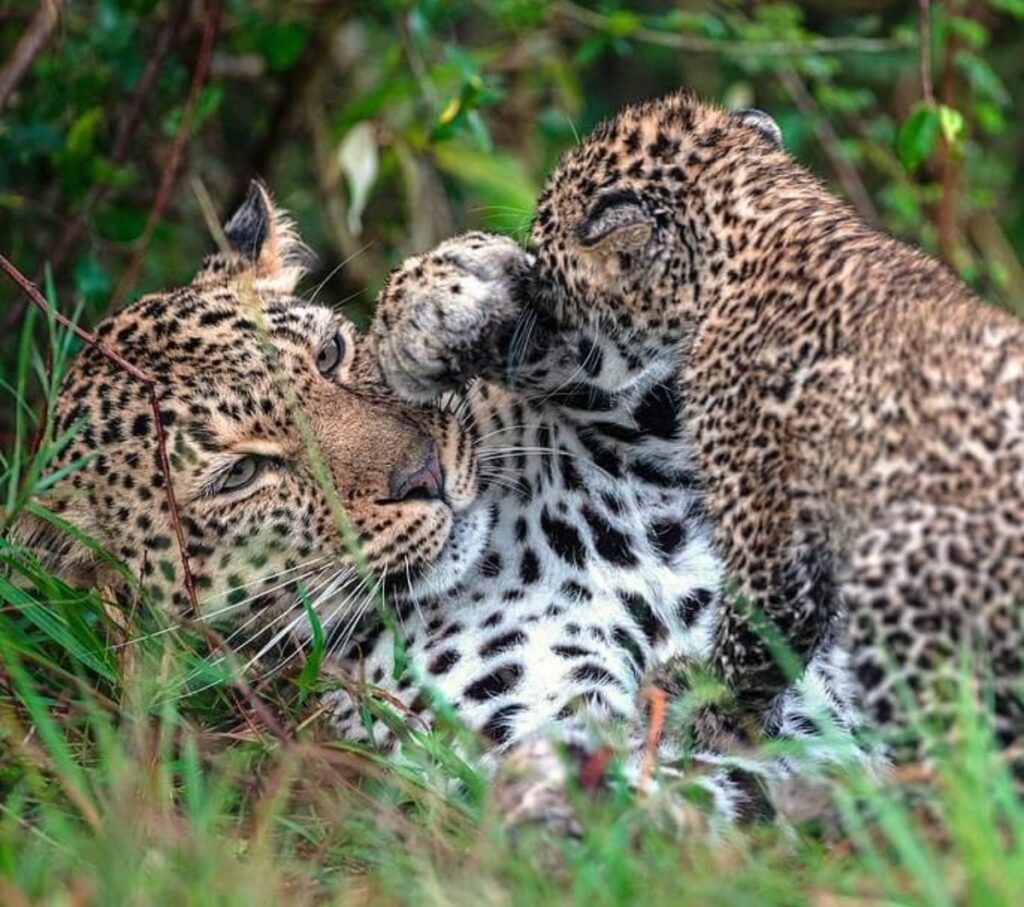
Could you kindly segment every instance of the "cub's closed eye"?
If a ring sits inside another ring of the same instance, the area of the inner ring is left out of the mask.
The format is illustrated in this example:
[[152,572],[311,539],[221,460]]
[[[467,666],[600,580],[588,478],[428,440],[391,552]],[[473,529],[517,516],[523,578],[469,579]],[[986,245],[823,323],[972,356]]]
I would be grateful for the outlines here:
[[607,193],[594,204],[586,218],[577,228],[577,238],[583,247],[594,247],[602,244],[616,234],[622,234],[629,245],[637,245],[639,240],[644,239],[650,235],[651,224],[643,205],[638,196],[631,191],[624,190]]
[[238,491],[252,484],[259,475],[263,465],[262,459],[254,455],[248,455],[237,460],[223,475],[215,489],[216,493],[222,493]]
[[339,331],[319,351],[316,358],[317,368],[321,375],[327,377],[331,376],[343,360],[345,352],[345,340]]

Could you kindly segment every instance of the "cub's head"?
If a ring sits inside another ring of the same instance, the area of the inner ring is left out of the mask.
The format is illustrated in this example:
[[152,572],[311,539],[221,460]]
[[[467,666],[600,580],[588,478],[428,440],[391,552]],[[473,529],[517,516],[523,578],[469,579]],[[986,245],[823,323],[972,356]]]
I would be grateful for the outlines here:
[[[364,601],[355,564],[367,566],[376,580],[391,576],[398,584],[433,567],[478,490],[474,446],[451,415],[399,402],[385,387],[369,342],[333,310],[295,297],[302,249],[289,222],[273,206],[263,187],[254,184],[244,205],[224,227],[227,249],[210,257],[189,286],[143,298],[107,319],[96,331],[101,344],[153,378],[180,521],[201,612],[259,625],[261,617],[281,628],[306,626],[300,586],[326,628],[353,619],[351,603]],[[146,388],[97,350],[86,347],[70,369],[56,405],[54,438],[70,438],[51,467],[56,480],[40,503],[123,562],[152,600],[174,610],[188,607],[181,557],[165,489],[155,421]],[[87,545],[36,516],[21,521],[15,533],[67,580],[82,584],[117,584],[119,575]]]
[[603,330],[677,338],[687,321],[699,313],[702,293],[709,293],[727,270],[759,242],[764,220],[778,210],[780,181],[806,180],[781,148],[781,133],[768,115],[755,110],[731,113],[681,94],[629,108],[600,126],[562,158],[540,198],[532,230],[532,243],[537,257],[538,301],[561,321]]

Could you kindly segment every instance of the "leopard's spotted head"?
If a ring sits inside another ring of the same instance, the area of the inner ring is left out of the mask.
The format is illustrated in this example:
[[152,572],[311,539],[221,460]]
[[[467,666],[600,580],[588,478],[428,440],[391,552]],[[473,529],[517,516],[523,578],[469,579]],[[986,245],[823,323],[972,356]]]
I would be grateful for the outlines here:
[[779,129],[767,114],[754,110],[729,112],[686,95],[678,94],[628,108],[596,129],[561,159],[539,201],[532,229],[532,244],[537,257],[537,299],[562,322],[607,331],[677,339],[702,307],[702,294],[713,293],[716,280],[758,239],[763,214],[776,204],[780,179],[789,185],[806,178],[782,149]]
[[[154,378],[176,500],[201,611],[243,621],[263,615],[283,629],[305,613],[298,590],[303,587],[325,625],[350,619],[354,565],[361,560],[376,579],[389,575],[397,582],[433,566],[478,490],[474,443],[451,414],[399,402],[384,385],[370,342],[333,310],[295,297],[302,249],[288,220],[275,209],[261,186],[254,184],[246,202],[224,228],[228,249],[209,258],[189,286],[143,298],[105,320],[96,331],[102,344]],[[86,348],[72,365],[56,405],[54,437],[71,437],[52,467],[66,472],[46,494],[42,504],[122,561],[152,599],[174,610],[188,606],[182,564],[164,487],[154,419],[145,387],[94,349]],[[37,518],[28,518],[17,531],[53,567],[74,583],[116,584],[118,575],[86,545]]]

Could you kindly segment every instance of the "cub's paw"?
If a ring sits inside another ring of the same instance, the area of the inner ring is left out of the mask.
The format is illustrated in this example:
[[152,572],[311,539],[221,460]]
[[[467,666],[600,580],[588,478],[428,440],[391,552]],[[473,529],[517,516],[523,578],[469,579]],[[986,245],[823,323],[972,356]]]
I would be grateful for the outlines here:
[[522,309],[520,288],[528,268],[528,256],[514,241],[502,236],[471,232],[444,242],[430,252],[409,259],[392,276],[380,297],[371,334],[385,378],[397,395],[414,402],[427,402],[479,375],[501,370]]
[[568,796],[569,774],[564,758],[555,742],[548,737],[536,737],[517,744],[500,758],[493,783],[493,802],[504,828],[514,834],[524,829],[534,828],[559,837],[580,837],[581,827]]

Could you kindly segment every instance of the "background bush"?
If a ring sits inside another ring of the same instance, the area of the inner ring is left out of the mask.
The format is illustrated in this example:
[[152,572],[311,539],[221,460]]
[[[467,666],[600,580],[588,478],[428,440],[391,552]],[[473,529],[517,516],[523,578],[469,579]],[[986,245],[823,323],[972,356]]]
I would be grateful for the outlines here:
[[[760,106],[777,117],[791,151],[846,195],[865,217],[945,257],[989,298],[1003,304],[1024,299],[1024,274],[1016,250],[1024,246],[1024,172],[1018,167],[1024,131],[1016,100],[1024,83],[1024,0],[949,0],[931,5],[928,66],[921,70],[919,3],[888,0],[813,0],[804,3],[721,0],[582,4],[533,0],[170,0],[0,2],[0,250],[33,277],[50,267],[65,311],[81,303],[86,327],[137,293],[184,281],[211,245],[207,220],[237,205],[251,176],[261,175],[296,216],[320,263],[307,288],[363,317],[381,279],[403,257],[469,226],[516,233],[525,229],[539,187],[563,148],[625,103],[684,87],[732,106]],[[0,373],[10,370],[22,305],[10,286],[0,286]],[[30,65],[11,81],[18,43],[27,32],[41,35]]]

